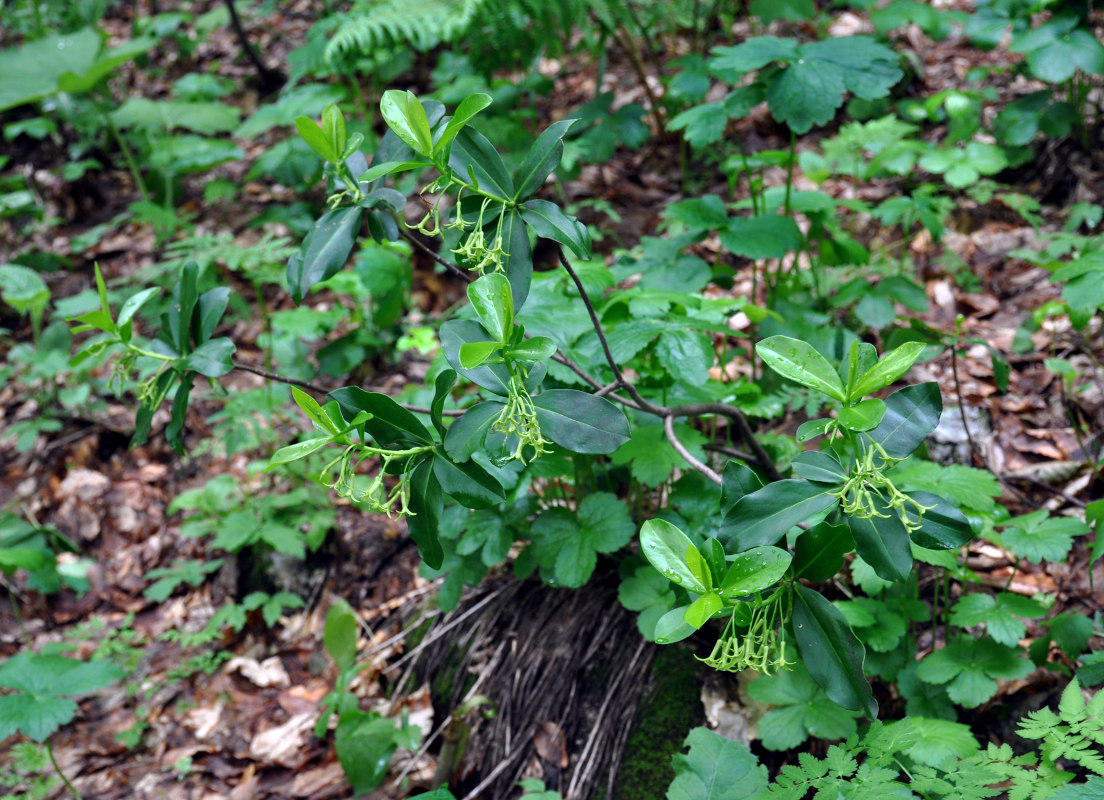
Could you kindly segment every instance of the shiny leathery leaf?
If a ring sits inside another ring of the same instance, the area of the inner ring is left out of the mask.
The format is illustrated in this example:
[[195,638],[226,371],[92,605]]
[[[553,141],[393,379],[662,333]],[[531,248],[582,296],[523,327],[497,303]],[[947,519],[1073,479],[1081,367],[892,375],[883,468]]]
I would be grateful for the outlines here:
[[307,116],[300,116],[295,118],[294,123],[301,137],[306,143],[320,158],[329,163],[338,163],[339,155],[320,126]]
[[793,465],[794,472],[800,477],[813,482],[834,485],[843,484],[847,479],[847,472],[835,457],[828,451],[804,451],[794,458]]
[[854,405],[841,409],[838,413],[838,421],[843,428],[853,431],[860,432],[873,430],[878,426],[884,417],[887,409],[884,401],[878,398],[867,398]]
[[847,400],[854,400],[877,391],[890,385],[903,376],[921,355],[927,346],[921,342],[906,342],[885,355],[859,378],[849,392]]
[[[156,295],[161,293],[161,289],[157,287],[153,287],[141,291],[133,295],[126,300],[121,307],[116,321],[116,325],[121,328],[130,322],[139,309],[151,298]],[[226,289],[227,294],[230,291]]]
[[221,286],[213,288],[203,293],[199,298],[197,307],[198,325],[196,340],[198,344],[202,344],[210,340],[227,306],[230,292],[228,287]]
[[435,380],[435,387],[434,396],[430,406],[430,413],[431,421],[438,433],[442,438],[446,436],[447,432],[443,419],[443,413],[444,405],[458,377],[456,371],[449,369],[445,369],[440,372]]
[[800,443],[804,443],[824,434],[825,434],[834,421],[829,418],[818,418],[802,423],[798,428],[795,435],[796,440]]
[[517,189],[513,199],[518,202],[537,192],[544,184],[546,179],[560,163],[564,148],[562,139],[577,119],[564,119],[552,124],[540,134],[526,155],[514,176]]
[[647,560],[669,580],[696,594],[705,594],[709,589],[690,568],[687,561],[687,554],[692,551],[701,558],[692,541],[677,527],[663,519],[653,519],[645,522],[641,528],[640,535],[641,551]]
[[544,392],[533,399],[534,405],[542,434],[557,444],[573,452],[588,454],[610,454],[630,439],[628,422],[623,411],[606,398],[571,389],[558,389]]
[[853,397],[853,387],[862,376],[878,362],[877,350],[874,345],[857,340],[852,343],[849,353],[846,380],[846,392],[849,397]]
[[520,311],[528,295],[532,280],[533,268],[532,249],[526,225],[517,209],[510,209],[503,214],[501,232],[507,253],[503,258],[503,267],[511,285],[515,312]]
[[744,496],[759,490],[764,486],[762,479],[749,466],[730,459],[726,464],[722,473],[722,491],[720,507],[722,515],[727,514],[732,507]]
[[438,537],[443,509],[443,494],[438,480],[434,472],[432,458],[426,458],[415,467],[410,478],[410,495],[409,506],[412,513],[407,518],[408,527],[411,537],[417,545],[419,554],[428,567],[435,570],[440,569],[444,560],[444,552]]
[[796,540],[793,564],[794,577],[807,579],[813,582],[827,581],[837,574],[843,565],[845,555],[855,549],[855,543],[850,530],[846,524],[834,523],[833,514],[826,519],[802,533]]
[[772,336],[756,344],[756,352],[768,366],[781,375],[799,384],[816,390],[841,401],[845,399],[844,387],[837,372],[827,360],[811,345],[803,341],[784,336]]
[[817,683],[824,689],[829,698],[845,708],[865,712],[872,720],[877,717],[878,706],[863,672],[865,648],[855,635],[841,613],[826,599],[813,589],[800,584],[795,584],[792,625],[800,657]]
[[556,241],[568,247],[578,258],[590,258],[591,238],[586,226],[573,217],[566,214],[555,204],[542,199],[530,199],[520,205],[520,212],[523,219],[540,237]]
[[454,462],[465,462],[476,452],[482,449],[488,432],[505,407],[502,402],[488,401],[472,407],[450,425],[444,439],[445,451]]
[[500,352],[503,346],[500,342],[492,341],[462,343],[459,352],[459,363],[462,368],[467,370],[474,369],[488,363],[502,363],[502,357],[493,358],[495,354]]
[[723,608],[723,602],[720,596],[715,592],[710,591],[694,600],[684,612],[683,619],[687,624],[696,629],[700,629],[712,616]]
[[[463,344],[488,341],[486,333],[481,325],[474,320],[453,320],[443,324],[439,332],[442,349],[449,364],[468,380],[501,396],[509,395],[510,376],[508,368],[503,364],[483,364],[472,369],[465,369],[460,361],[460,350]],[[525,385],[528,392],[535,392],[546,374],[547,366],[539,361],[530,369]]]
[[344,116],[336,104],[332,103],[323,108],[321,123],[321,129],[331,145],[334,153],[338,156],[338,160],[343,157],[346,149],[346,129]]
[[[166,316],[163,319],[176,352],[183,354],[190,352],[192,344],[191,335],[191,328],[195,306],[198,299],[198,266],[193,260],[184,265],[179,283],[173,289],[172,302]],[[162,336],[166,335],[163,329]]]
[[876,515],[868,519],[852,516],[848,516],[848,525],[854,538],[855,548],[864,561],[872,567],[877,575],[884,580],[897,582],[905,580],[911,572],[913,563],[909,534],[894,509],[890,508],[880,495],[873,495]]
[[492,99],[489,95],[482,93],[475,93],[467,97],[461,102],[439,138],[434,144],[432,150],[434,155],[448,147],[455,138],[468,122],[484,109],[491,104]]
[[476,462],[471,460],[458,464],[440,456],[433,457],[434,471],[443,492],[452,497],[468,508],[487,508],[503,502],[505,498],[502,487],[495,478]]
[[[930,508],[924,512],[919,520],[920,528],[911,532],[911,539],[922,547],[933,550],[953,549],[962,546],[974,538],[974,533],[967,518],[956,508],[940,496],[927,492],[917,491],[909,494],[913,499]],[[911,519],[915,521],[918,516],[906,505],[906,511]]]
[[689,606],[680,606],[669,611],[660,618],[656,624],[655,633],[655,641],[659,644],[669,644],[684,640],[697,630],[685,621],[684,616]]
[[506,203],[514,194],[514,184],[501,157],[488,139],[470,127],[461,130],[454,140],[450,154],[449,165],[460,176],[473,176],[480,189]]
[[942,398],[938,385],[934,382],[926,382],[906,387],[892,394],[885,401],[887,410],[880,424],[869,434],[873,441],[881,445],[891,458],[904,458],[912,454],[937,427],[942,410]]
[[549,359],[557,350],[555,342],[547,336],[535,336],[515,346],[509,348],[505,353],[507,357],[518,361],[531,362],[543,361]]
[[205,342],[189,354],[184,363],[187,368],[207,377],[213,378],[225,375],[233,369],[232,357],[237,348],[229,338],[221,337]]
[[382,115],[389,128],[408,146],[421,156],[429,157],[433,150],[432,134],[426,112],[419,100],[411,91],[389,90],[384,93],[380,105]]
[[754,547],[736,556],[723,579],[721,587],[721,596],[729,600],[754,594],[765,590],[777,583],[784,577],[794,558],[787,550],[770,546]]
[[330,210],[318,220],[303,242],[300,250],[289,259],[287,269],[287,282],[292,299],[299,304],[308,291],[317,283],[333,276],[347,261],[358,235],[363,208],[352,206]]
[[368,392],[358,387],[345,387],[329,393],[330,398],[337,401],[345,411],[351,411],[353,416],[360,412],[371,414],[375,421],[381,422],[400,431],[408,437],[422,444],[431,444],[434,440],[431,433],[414,414],[401,406],[391,398],[380,393]]
[[708,566],[710,575],[712,576],[712,582],[715,586],[715,581],[720,579],[726,573],[726,555],[722,544],[716,538],[707,538],[703,545],[703,549],[701,553]]
[[740,499],[726,515],[717,535],[728,552],[740,552],[758,546],[775,544],[790,528],[814,515],[828,510],[839,502],[830,493],[832,487],[797,479],[773,482],[759,490]]
[[508,342],[513,330],[513,320],[514,314],[511,287],[507,278],[500,273],[491,273],[483,276],[468,285],[467,292],[471,304],[484,328],[494,341],[504,344]]

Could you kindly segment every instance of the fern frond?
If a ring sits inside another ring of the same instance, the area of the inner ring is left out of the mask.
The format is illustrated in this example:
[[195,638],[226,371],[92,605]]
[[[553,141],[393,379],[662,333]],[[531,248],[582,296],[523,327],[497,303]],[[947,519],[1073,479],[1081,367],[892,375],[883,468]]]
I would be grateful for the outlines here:
[[353,9],[341,16],[336,32],[325,48],[325,58],[330,61],[350,51],[367,52],[377,48],[406,43],[418,50],[425,51],[443,42],[450,42],[468,29],[485,4],[484,0],[376,0],[356,4]]

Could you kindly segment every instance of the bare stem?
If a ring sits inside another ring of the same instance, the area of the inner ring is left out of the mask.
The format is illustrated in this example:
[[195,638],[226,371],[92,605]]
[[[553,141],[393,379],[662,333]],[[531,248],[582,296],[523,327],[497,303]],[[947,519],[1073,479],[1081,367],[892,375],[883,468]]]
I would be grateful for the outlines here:
[[723,481],[720,475],[711,468],[694,457],[685,447],[678,438],[673,427],[673,416],[665,416],[664,421],[664,429],[668,441],[678,454],[696,470],[704,475],[717,485],[722,485]]

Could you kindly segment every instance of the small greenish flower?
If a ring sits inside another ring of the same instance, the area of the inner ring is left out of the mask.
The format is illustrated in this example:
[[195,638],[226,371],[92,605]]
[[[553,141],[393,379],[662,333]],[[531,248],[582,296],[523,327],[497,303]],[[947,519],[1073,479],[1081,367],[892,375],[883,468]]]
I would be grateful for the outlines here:
[[492,425],[493,431],[517,438],[517,446],[508,460],[518,460],[526,464],[524,452],[527,446],[533,448],[534,452],[530,460],[538,458],[546,452],[546,446],[551,443],[543,437],[532,399],[525,386],[525,374],[519,369],[511,374],[507,401],[499,416]]
[[755,600],[750,603],[751,619],[745,632],[741,633],[735,614],[731,616],[709,656],[701,660],[717,671],[736,672],[751,668],[767,676],[775,671],[787,669],[796,662],[789,660],[786,651],[786,638],[779,630],[791,614],[791,594],[787,591],[778,591],[765,598],[757,594]]

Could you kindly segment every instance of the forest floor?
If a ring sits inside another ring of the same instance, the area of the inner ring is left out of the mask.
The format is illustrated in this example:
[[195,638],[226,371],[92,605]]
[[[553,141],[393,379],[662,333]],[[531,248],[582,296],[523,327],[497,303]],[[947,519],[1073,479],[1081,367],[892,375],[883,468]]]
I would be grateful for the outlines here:
[[[71,419],[21,452],[13,437],[0,438],[0,508],[15,510],[66,535],[92,563],[89,591],[42,595],[10,580],[3,583],[15,602],[0,604],[0,657],[58,642],[72,643],[77,658],[107,652],[134,659],[130,677],[82,701],[79,715],[52,740],[60,766],[86,798],[325,798],[351,796],[331,744],[312,733],[335,674],[320,648],[325,614],[336,598],[345,598],[362,617],[367,665],[356,686],[363,705],[393,717],[405,713],[426,732],[438,729],[427,680],[412,690],[402,658],[411,644],[399,633],[432,611],[433,583],[418,576],[418,558],[402,523],[338,504],[333,529],[321,551],[285,576],[254,582],[253,565],[229,556],[214,575],[196,587],[182,586],[162,603],[144,596],[149,571],[207,555],[204,542],[181,534],[183,515],[168,506],[180,494],[226,474],[242,487],[280,491],[290,486],[249,469],[262,451],[225,456],[212,448],[181,458],[158,435],[168,418],[157,415],[149,443],[128,449],[134,414],[130,405],[110,398],[102,413]],[[919,233],[907,249],[930,303],[919,319],[948,333],[962,314],[966,332],[1006,355],[1011,364],[1007,391],[997,391],[988,347],[981,343],[968,349],[954,374],[950,354],[914,367],[913,379],[938,381],[945,398],[960,398],[969,411],[976,452],[965,457],[1001,477],[1004,504],[1014,515],[1043,507],[1059,513],[1091,502],[1092,462],[1101,442],[1078,433],[1071,417],[1098,434],[1104,429],[1104,371],[1078,354],[1085,390],[1071,397],[1043,360],[1077,350],[1078,333],[1053,321],[1032,335],[1035,351],[1015,355],[1011,341],[1026,317],[1060,293],[1047,272],[1008,255],[1058,225],[1058,211],[1075,201],[1104,202],[1102,165],[1071,145],[1040,151],[1037,162],[998,178],[1043,205],[1035,227],[996,198],[963,203],[941,243]],[[11,148],[12,165],[33,174],[51,221],[24,237],[0,226],[0,264],[31,248],[65,258],[73,267],[45,276],[55,300],[90,288],[96,262],[109,280],[126,280],[156,266],[165,246],[148,225],[112,222],[135,196],[126,171],[106,168],[73,186],[53,177],[66,153],[48,143]],[[631,246],[657,227],[662,206],[684,196],[678,175],[679,145],[672,137],[656,137],[637,152],[622,150],[563,187],[568,200],[603,200],[618,213],[615,221],[595,211],[587,221],[605,235],[598,249]],[[1088,547],[1078,543],[1065,563],[1014,564],[1002,549],[979,541],[970,547],[968,564],[988,584],[1028,595],[1046,592],[1062,607],[1096,615],[1104,606],[1104,568],[1090,576]],[[199,181],[186,182],[180,208],[200,231],[231,234],[246,249],[260,236],[248,223],[267,208],[294,200],[283,187],[243,182],[253,152],[245,160],[220,167],[221,177],[243,183],[236,203],[205,203]],[[305,609],[289,609],[271,629],[253,612],[240,630],[209,646],[194,649],[160,638],[166,631],[199,631],[223,603],[263,584],[286,586],[305,597]],[[924,92],[963,85],[969,67],[1010,57],[1004,49],[982,54],[953,37],[939,44],[918,37],[915,50],[922,59]],[[250,20],[267,63],[278,63],[307,33],[306,3],[291,3],[269,18]],[[542,127],[594,96],[595,70],[582,62],[563,76],[538,110]],[[248,84],[250,74],[230,31],[215,31],[187,66]],[[440,316],[461,294],[426,258],[415,259],[414,310],[425,317]],[[397,756],[376,798],[398,798],[427,785],[436,768],[433,752]],[[379,358],[365,370],[365,386],[394,395],[426,372],[427,360],[409,352],[400,359]],[[749,151],[786,147],[787,134],[764,113],[749,116],[735,129]],[[0,388],[0,428],[40,413],[23,385],[12,381]],[[161,96],[172,71],[159,75],[128,67],[112,87],[117,95]],[[614,56],[603,80],[619,104],[644,99],[634,73]],[[260,325],[239,320],[228,334],[238,345],[238,360],[261,367]],[[191,445],[212,435],[207,415],[222,407],[210,394],[187,419]],[[1002,690],[1022,706],[1028,695],[1053,691],[1053,678],[1038,672]],[[262,378],[236,371],[221,381],[230,393],[261,387]],[[0,351],[32,336],[26,320],[3,318],[15,334]],[[121,10],[104,23],[122,39],[131,23]],[[888,196],[895,188],[889,183],[862,186],[865,200]],[[840,179],[824,188],[842,199],[852,196],[854,186]],[[293,308],[289,298],[270,293],[270,311]],[[246,113],[258,103],[255,92],[243,91],[239,101]],[[286,438],[297,430],[288,415],[276,430]],[[792,433],[800,418],[779,421],[775,430]],[[799,140],[798,150],[815,146],[821,131]],[[698,249],[707,258],[717,243],[706,240]],[[240,281],[234,289],[249,297],[253,288]],[[838,25],[860,25],[845,14]]]

